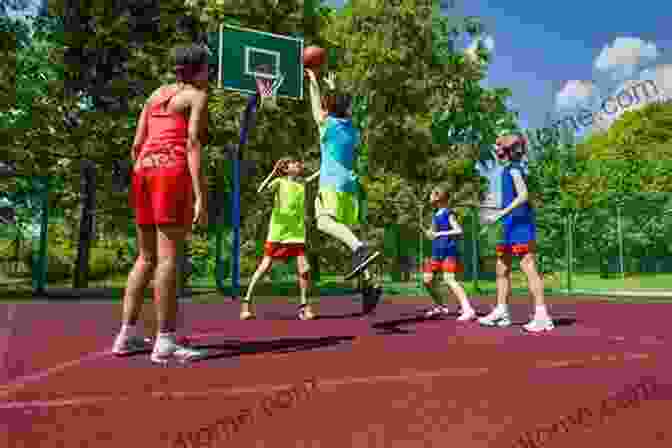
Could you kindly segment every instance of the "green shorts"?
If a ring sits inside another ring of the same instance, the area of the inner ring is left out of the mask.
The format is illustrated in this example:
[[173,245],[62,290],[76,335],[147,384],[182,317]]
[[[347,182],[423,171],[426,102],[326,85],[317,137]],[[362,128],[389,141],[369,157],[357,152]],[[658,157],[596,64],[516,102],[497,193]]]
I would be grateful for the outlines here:
[[353,226],[359,224],[359,201],[356,193],[344,192],[339,192],[332,190],[325,190],[320,190],[315,200],[315,213],[316,219],[324,215],[328,215],[334,218],[339,223],[349,226]]

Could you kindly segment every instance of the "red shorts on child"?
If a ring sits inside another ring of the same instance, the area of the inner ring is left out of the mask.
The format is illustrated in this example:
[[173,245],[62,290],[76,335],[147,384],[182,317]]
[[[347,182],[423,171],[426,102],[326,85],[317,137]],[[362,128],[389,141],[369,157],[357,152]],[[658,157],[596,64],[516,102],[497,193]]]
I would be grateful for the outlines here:
[[274,258],[285,258],[303,256],[305,255],[305,243],[283,243],[266,241],[264,248],[264,255]]
[[422,270],[425,273],[443,272],[456,273],[463,271],[463,267],[459,261],[458,257],[447,257],[442,260],[433,259],[427,259],[424,264]]

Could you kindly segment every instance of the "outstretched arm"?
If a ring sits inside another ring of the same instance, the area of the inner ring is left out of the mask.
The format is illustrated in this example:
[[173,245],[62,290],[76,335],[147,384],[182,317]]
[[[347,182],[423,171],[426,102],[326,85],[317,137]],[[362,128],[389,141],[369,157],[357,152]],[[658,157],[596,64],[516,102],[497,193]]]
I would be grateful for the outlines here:
[[261,193],[267,186],[271,181],[277,174],[279,170],[281,165],[281,161],[278,161],[274,167],[274,168],[271,173],[267,176],[259,187],[257,191],[257,193]]
[[317,178],[319,177],[320,171],[319,169],[318,171],[313,174],[306,179],[306,182],[311,182]]
[[305,69],[306,73],[309,78],[309,86],[311,102],[311,107],[314,119],[319,126],[323,122],[327,115],[327,113],[322,107],[321,101],[320,90],[317,78],[314,72],[310,69]]

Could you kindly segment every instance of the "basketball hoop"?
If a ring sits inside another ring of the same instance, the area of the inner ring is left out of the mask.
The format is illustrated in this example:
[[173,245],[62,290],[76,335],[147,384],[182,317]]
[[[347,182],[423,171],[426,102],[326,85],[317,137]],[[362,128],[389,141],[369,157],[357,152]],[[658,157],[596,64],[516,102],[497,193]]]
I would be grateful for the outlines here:
[[277,93],[284,80],[284,76],[281,75],[275,79],[264,76],[259,76],[255,77],[256,81],[257,89],[259,93],[261,101],[260,102],[260,108],[267,104],[273,108],[277,108]]

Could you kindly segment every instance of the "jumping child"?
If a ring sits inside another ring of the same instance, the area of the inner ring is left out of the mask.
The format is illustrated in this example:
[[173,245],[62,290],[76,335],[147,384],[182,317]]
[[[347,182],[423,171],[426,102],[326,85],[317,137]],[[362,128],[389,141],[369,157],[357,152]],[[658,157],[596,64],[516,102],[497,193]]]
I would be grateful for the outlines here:
[[[423,270],[423,278],[424,284],[435,304],[433,308],[426,313],[426,317],[432,317],[449,314],[449,308],[443,303],[449,289],[458,298],[461,308],[461,313],[457,320],[462,322],[476,319],[476,314],[469,301],[463,288],[455,278],[455,273],[462,272],[462,266],[460,262],[455,237],[464,233],[454,214],[448,207],[448,189],[439,185],[433,189],[430,196],[431,205],[438,209],[434,215],[432,229],[425,229],[426,237],[432,240],[432,258],[425,263]],[[436,272],[440,272],[444,275],[441,284],[437,289],[434,284]]]
[[[278,161],[273,170],[260,186],[257,193],[261,193],[266,187],[275,192],[274,208],[272,212],[268,235],[265,245],[264,257],[253,276],[249,285],[246,296],[241,305],[240,320],[246,320],[255,318],[255,314],[251,310],[253,290],[256,284],[270,269],[274,260],[287,261],[289,257],[297,257],[297,267],[301,297],[301,303],[296,317],[302,320],[309,320],[315,317],[307,300],[309,284],[309,267],[305,254],[305,214],[304,210],[305,190],[305,183],[314,180],[319,175],[319,171],[303,180],[304,163],[294,158],[287,157]],[[272,180],[277,175],[284,176]]]
[[511,275],[512,255],[523,257],[520,264],[527,277],[530,291],[534,298],[536,307],[533,319],[522,328],[528,332],[539,332],[552,330],[554,326],[545,306],[543,280],[537,271],[535,259],[536,241],[536,228],[534,220],[534,210],[528,202],[528,192],[521,160],[527,153],[527,143],[525,137],[516,134],[502,136],[496,140],[496,157],[506,165],[502,174],[503,210],[489,218],[491,224],[503,217],[503,239],[497,247],[497,307],[487,316],[479,319],[479,323],[486,326],[506,327],[512,325],[508,308],[508,300],[511,293]]
[[[315,201],[317,224],[318,229],[346,244],[353,252],[353,264],[351,272],[345,276],[346,280],[362,274],[364,279],[363,296],[363,313],[368,313],[375,309],[382,293],[381,287],[370,285],[371,275],[366,267],[379,256],[381,252],[370,250],[366,243],[358,239],[349,228],[358,223],[359,205],[356,195],[360,187],[353,168],[356,160],[356,149],[359,142],[359,132],[352,124],[352,100],[349,95],[333,94],[323,99],[320,95],[317,77],[312,69],[304,69],[310,81],[310,93],[313,116],[319,128],[321,155],[319,194]],[[335,80],[332,72],[325,80],[331,90],[335,90]]]

